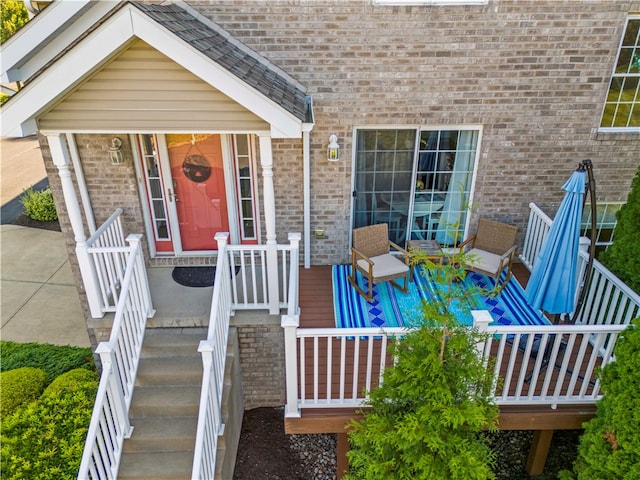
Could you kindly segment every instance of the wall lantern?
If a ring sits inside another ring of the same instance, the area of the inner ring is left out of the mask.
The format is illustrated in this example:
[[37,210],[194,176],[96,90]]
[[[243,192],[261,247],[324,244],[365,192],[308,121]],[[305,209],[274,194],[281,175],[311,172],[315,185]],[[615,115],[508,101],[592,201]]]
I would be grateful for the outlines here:
[[124,158],[121,150],[122,142],[120,138],[114,137],[111,141],[111,146],[109,147],[109,151],[112,164],[119,165],[124,163]]
[[335,134],[331,134],[329,140],[329,144],[327,150],[327,159],[333,162],[339,160],[339,156],[340,148],[337,142],[337,137]]

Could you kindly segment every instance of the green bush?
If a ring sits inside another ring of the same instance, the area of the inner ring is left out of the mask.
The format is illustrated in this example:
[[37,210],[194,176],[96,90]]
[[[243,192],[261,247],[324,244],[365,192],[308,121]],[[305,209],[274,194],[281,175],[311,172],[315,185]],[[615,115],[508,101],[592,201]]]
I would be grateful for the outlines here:
[[350,469],[346,480],[448,480],[452,479],[483,480],[496,478],[491,469],[496,457],[489,445],[485,430],[493,431],[497,430],[498,408],[493,401],[491,384],[493,368],[484,364],[477,351],[477,344],[486,339],[477,330],[461,325],[453,312],[458,309],[467,310],[469,303],[457,285],[464,273],[457,267],[464,255],[452,256],[446,266],[436,265],[423,255],[413,260],[423,262],[440,284],[440,299],[423,304],[423,314],[418,328],[405,334],[402,340],[391,344],[391,353],[394,363],[384,371],[382,385],[371,392],[367,404],[371,409],[363,410],[363,421],[352,422],[349,437],[352,449],[347,453]]
[[5,418],[13,413],[21,407],[39,398],[47,385],[48,381],[47,373],[41,369],[30,367],[23,367],[0,373],[0,417]]
[[66,391],[72,390],[78,386],[86,383],[95,384],[99,379],[96,372],[81,368],[71,370],[57,377],[44,391],[43,396],[50,396],[59,394]]
[[617,276],[636,292],[640,294],[640,243],[638,239],[640,235],[640,193],[640,168],[639,166],[632,183],[631,190],[628,196],[627,201],[616,214],[617,222],[614,232],[613,244],[599,256],[599,260]]
[[2,354],[2,361],[0,365],[0,370],[5,371],[27,366],[43,369],[51,380],[70,370],[77,368],[82,368],[90,370],[96,369],[91,348],[32,343],[19,343],[7,341],[0,341],[0,347]]
[[27,9],[22,1],[12,0],[2,0],[2,6],[0,9],[0,43],[3,43],[18,31],[22,26],[28,22],[29,18]]
[[580,439],[577,459],[574,464],[573,472],[562,471],[560,478],[565,479],[576,478],[580,480],[637,480],[640,476],[640,368],[640,318],[635,320],[621,335],[615,347],[615,361],[606,365],[601,372],[601,386],[604,396],[597,404],[596,416],[584,425],[586,430]]
[[42,191],[38,191],[31,188],[26,189],[20,199],[21,202],[24,207],[26,216],[38,221],[53,221],[58,219],[58,217],[51,190],[48,188]]
[[20,479],[61,480],[76,478],[82,455],[87,430],[90,423],[95,394],[98,386],[97,381],[89,382],[82,380],[74,385],[68,377],[64,382],[65,386],[54,394],[43,394],[37,401],[18,411],[3,422],[1,438],[2,447],[1,466],[3,480]]

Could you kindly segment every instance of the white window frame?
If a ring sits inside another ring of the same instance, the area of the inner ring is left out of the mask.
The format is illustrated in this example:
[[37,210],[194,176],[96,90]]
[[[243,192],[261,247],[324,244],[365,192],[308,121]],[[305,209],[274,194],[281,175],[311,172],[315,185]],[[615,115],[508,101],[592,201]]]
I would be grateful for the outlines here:
[[[616,56],[616,60],[614,64],[610,82],[606,92],[607,96],[604,103],[600,119],[598,131],[602,133],[640,133],[640,126],[614,127],[603,127],[602,124],[607,109],[607,105],[613,104],[607,101],[613,83],[615,79],[634,77],[638,78],[640,82],[640,71],[631,73],[632,72],[618,73],[616,70],[622,50],[623,43],[627,30],[629,26],[629,22],[633,20],[640,21],[640,14],[634,14],[627,17],[625,25]],[[640,116],[640,83],[636,89],[635,97],[631,104],[634,112]],[[637,45],[635,54],[640,56],[640,44]],[[621,103],[619,99],[615,104],[617,108]]]
[[[481,153],[484,129],[483,125],[479,124],[458,124],[442,125],[420,124],[396,125],[387,124],[379,125],[374,124],[370,125],[362,124],[353,127],[352,136],[352,154],[351,191],[356,193],[357,189],[356,181],[357,171],[357,157],[358,151],[356,147],[358,143],[358,132],[362,130],[416,130],[416,143],[414,147],[414,167],[416,166],[417,156],[420,150],[419,145],[421,132],[431,130],[440,132],[453,130],[462,131],[476,131],[478,135],[477,139],[475,155],[471,171],[470,188],[468,194],[465,220],[460,232],[462,238],[466,238],[468,232],[471,219],[475,195],[475,190]],[[353,227],[356,216],[356,210],[355,197],[352,196],[350,212],[349,225]],[[415,189],[416,185],[412,182],[410,194],[411,199],[415,196]],[[408,213],[409,218],[413,218],[413,203]],[[349,232],[349,242],[351,242],[351,227]],[[413,176],[417,172],[413,169]]]

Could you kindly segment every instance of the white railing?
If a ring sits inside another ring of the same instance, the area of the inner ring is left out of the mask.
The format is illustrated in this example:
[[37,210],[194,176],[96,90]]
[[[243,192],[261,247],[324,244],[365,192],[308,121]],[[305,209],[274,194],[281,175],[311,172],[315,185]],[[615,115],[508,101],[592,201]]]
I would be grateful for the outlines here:
[[[630,288],[597,260],[594,260],[591,275],[586,290],[583,305],[581,311],[575,320],[577,324],[590,325],[626,325],[632,320],[640,316],[640,296]],[[589,257],[587,252],[580,252],[579,257],[578,270],[580,277],[584,277],[584,273]]]
[[494,371],[494,396],[497,404],[551,405],[554,409],[558,404],[593,404],[602,397],[597,370],[613,360],[613,348],[620,333],[627,325],[601,326],[492,326],[486,327],[487,339],[483,351],[486,366]]
[[[129,421],[129,411],[147,318],[153,316],[154,312],[152,307],[141,244],[142,235],[131,235],[126,239],[130,246],[118,248],[126,259],[126,266],[120,279],[121,289],[109,342],[101,342],[95,352],[100,355],[102,370],[100,382],[77,479],[116,479],[118,471],[124,439],[130,437],[133,429]],[[106,247],[114,251],[117,247]]]
[[[223,422],[222,407],[228,336],[230,319],[234,308],[268,308],[266,268],[262,268],[265,264],[267,246],[233,246],[227,245],[229,233],[220,233],[215,236],[218,246],[218,253],[207,339],[200,342],[199,350],[202,354],[203,374],[192,475],[193,480],[214,479],[216,469],[216,456],[219,436],[223,435],[225,426]],[[277,246],[282,255],[282,274],[277,277],[289,277],[282,280],[282,289],[289,285],[289,293],[285,290],[282,295],[295,305],[287,305],[289,311],[297,311],[299,234],[289,234],[290,246]],[[236,273],[237,264],[241,267],[239,277]],[[258,301],[260,291],[265,301]]]
[[[390,342],[398,339],[408,331],[404,328],[395,327],[382,330],[378,328],[316,329],[298,329],[296,334],[299,360],[298,404],[299,408],[346,407],[360,406],[368,397],[368,392],[381,384],[383,370],[392,361],[388,347]],[[338,366],[334,368],[333,362],[322,361],[325,359],[339,359]]]
[[[590,253],[581,247],[578,257],[577,273],[578,285],[576,295],[578,299],[582,288],[586,288],[581,308],[577,315],[573,312],[570,317],[572,323],[587,325],[609,325],[628,324],[631,320],[640,316],[640,296],[627,286],[601,263],[594,259],[587,286],[583,286]],[[530,271],[551,226],[552,221],[536,204],[530,203],[530,216],[522,253],[520,258]]]
[[519,257],[525,266],[531,271],[535,260],[538,256],[543,244],[544,239],[549,231],[553,220],[547,215],[534,203],[529,203],[530,213],[523,248]]
[[108,312],[114,312],[118,303],[119,295],[122,287],[121,282],[124,275],[128,253],[123,232],[121,217],[122,209],[118,208],[109,218],[87,241],[87,252],[93,261],[98,283],[100,299],[100,309],[103,313]]
[[229,326],[232,311],[231,298],[231,277],[229,273],[230,265],[227,250],[228,233],[217,234],[215,238],[218,244],[218,253],[207,339],[200,342],[198,351],[202,353],[203,369],[203,376],[200,400],[193,466],[192,471],[192,480],[213,479],[215,475],[215,468],[218,439],[224,432],[224,427],[222,415],[222,401]]
[[[270,298],[270,282],[278,282],[279,299],[274,299],[279,308],[287,308],[289,301],[288,297],[290,293],[288,272],[292,263],[298,264],[297,258],[291,259],[291,245],[273,245],[277,249],[278,263],[273,275],[266,269],[269,245],[229,245],[226,252],[231,270],[231,296],[234,310],[252,310],[267,309],[274,300]],[[290,234],[288,239],[292,242],[297,234]]]
[[[494,373],[494,397],[498,404],[556,405],[561,404],[594,403],[602,396],[596,370],[611,361],[616,338],[626,325],[598,326],[485,326],[477,329],[488,334],[486,343],[478,347],[487,365]],[[368,392],[381,384],[384,369],[393,362],[388,349],[390,342],[401,341],[407,330],[402,328],[379,329],[375,328],[355,329],[300,329],[293,324],[287,325],[283,322],[285,333],[285,349],[294,349],[285,353],[286,357],[298,360],[286,363],[287,401],[285,417],[299,417],[301,408],[330,408],[359,407],[367,400]],[[293,346],[287,343],[287,335],[296,335]]]

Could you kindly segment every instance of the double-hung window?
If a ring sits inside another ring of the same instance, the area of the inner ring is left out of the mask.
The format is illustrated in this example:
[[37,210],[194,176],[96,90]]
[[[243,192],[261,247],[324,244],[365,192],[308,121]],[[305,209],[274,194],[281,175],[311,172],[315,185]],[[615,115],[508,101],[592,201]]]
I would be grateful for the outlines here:
[[640,14],[628,18],[623,37],[620,45],[617,59],[611,80],[600,126],[600,132],[627,132],[640,133]]

